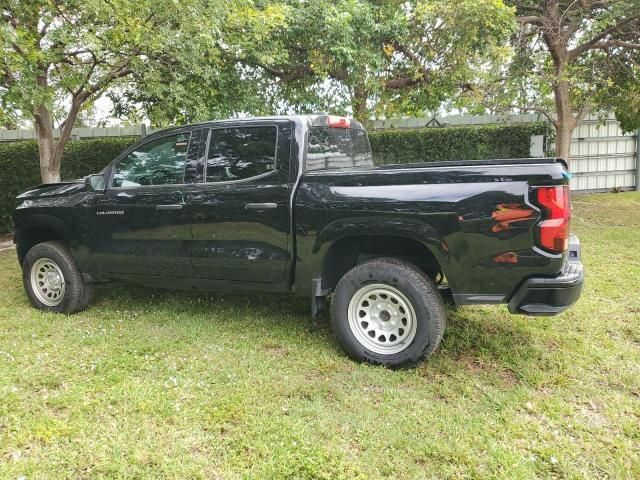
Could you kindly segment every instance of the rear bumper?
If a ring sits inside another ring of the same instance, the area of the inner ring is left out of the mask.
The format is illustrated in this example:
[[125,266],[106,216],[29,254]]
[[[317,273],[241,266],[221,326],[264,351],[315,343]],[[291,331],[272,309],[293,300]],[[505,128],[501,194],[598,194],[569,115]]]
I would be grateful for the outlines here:
[[535,316],[545,316],[558,314],[572,306],[578,299],[582,291],[584,280],[584,269],[580,259],[580,242],[576,236],[571,235],[569,243],[569,255],[561,272],[557,277],[536,277],[527,279],[516,291],[508,303],[508,308],[511,313]]

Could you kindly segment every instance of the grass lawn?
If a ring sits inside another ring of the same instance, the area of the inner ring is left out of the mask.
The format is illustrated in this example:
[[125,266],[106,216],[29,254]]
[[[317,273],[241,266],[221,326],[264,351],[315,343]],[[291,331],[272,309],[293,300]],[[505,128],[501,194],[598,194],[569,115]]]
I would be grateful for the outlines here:
[[0,478],[297,478],[586,478],[640,478],[640,194],[634,193],[575,196],[573,230],[581,238],[588,283],[576,307],[558,317],[536,318],[509,315],[505,307],[467,307],[451,313],[442,347],[430,361],[411,371],[395,371],[353,363],[338,349],[327,326],[315,331],[310,328],[308,300],[298,298],[205,295],[144,289],[115,284],[97,288],[94,306],[84,313],[68,317],[41,313],[28,306],[13,249],[0,253],[0,451]]

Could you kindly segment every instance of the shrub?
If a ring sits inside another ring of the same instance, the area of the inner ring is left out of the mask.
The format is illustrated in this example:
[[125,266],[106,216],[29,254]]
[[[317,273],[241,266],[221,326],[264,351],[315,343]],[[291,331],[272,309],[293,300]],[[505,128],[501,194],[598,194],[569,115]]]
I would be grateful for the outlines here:
[[368,132],[375,161],[378,165],[386,164],[464,160],[479,160],[493,158],[525,158],[529,156],[530,136],[548,133],[548,126],[544,123],[528,123],[523,124],[476,126],[434,128],[381,130]]

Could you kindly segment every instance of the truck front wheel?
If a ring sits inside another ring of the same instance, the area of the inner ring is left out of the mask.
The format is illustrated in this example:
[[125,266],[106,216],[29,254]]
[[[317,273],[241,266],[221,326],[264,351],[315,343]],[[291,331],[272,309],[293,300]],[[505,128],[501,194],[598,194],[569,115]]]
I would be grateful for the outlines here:
[[390,258],[377,258],[358,265],[346,273],[335,288],[331,306],[331,320],[332,328],[338,342],[348,355],[356,360],[393,367],[412,367],[433,353],[441,341],[445,327],[446,315],[442,299],[433,281],[416,267],[409,263]]
[[55,241],[48,241],[36,245],[29,250],[25,256],[22,267],[24,288],[33,306],[41,310],[69,314],[75,313],[86,308],[91,300],[91,284],[85,281],[72,255],[62,243]]

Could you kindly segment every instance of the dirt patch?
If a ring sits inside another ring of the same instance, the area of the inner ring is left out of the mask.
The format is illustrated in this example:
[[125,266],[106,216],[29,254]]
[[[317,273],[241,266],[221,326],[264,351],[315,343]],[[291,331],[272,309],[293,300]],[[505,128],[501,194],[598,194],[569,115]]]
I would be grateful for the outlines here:
[[288,355],[289,351],[284,346],[273,343],[268,343],[264,345],[264,349],[271,354],[275,356],[282,357]]
[[519,380],[515,373],[512,370],[508,369],[499,369],[497,373],[502,379],[506,386],[514,386],[518,384]]
[[487,373],[492,373],[498,376],[506,386],[516,386],[519,382],[518,378],[512,370],[500,367],[492,363],[486,362],[479,358],[468,355],[462,355],[456,360],[465,366],[467,371],[472,374]]
[[578,406],[579,412],[587,424],[592,427],[611,430],[611,423],[605,414],[604,414],[602,405],[596,402],[589,401],[585,404]]
[[13,247],[13,235],[11,234],[0,234],[0,251],[3,251]]
[[467,355],[462,355],[457,358],[458,362],[464,365],[464,366],[468,372],[473,374],[482,372],[486,369],[486,365],[480,360],[474,357]]

